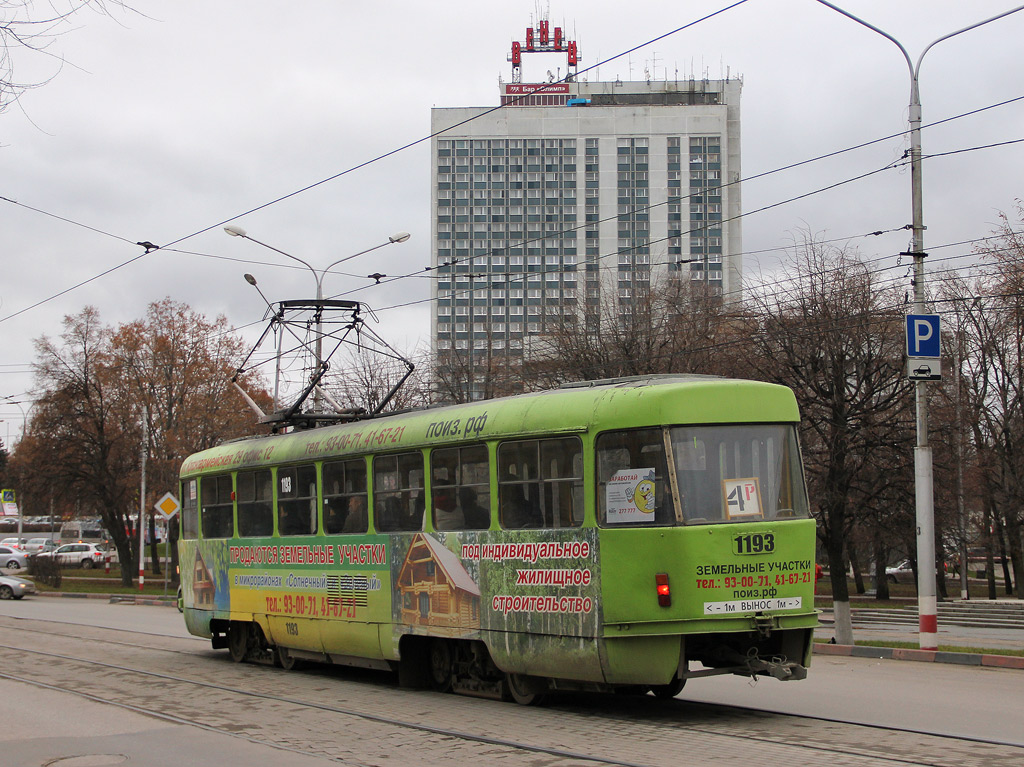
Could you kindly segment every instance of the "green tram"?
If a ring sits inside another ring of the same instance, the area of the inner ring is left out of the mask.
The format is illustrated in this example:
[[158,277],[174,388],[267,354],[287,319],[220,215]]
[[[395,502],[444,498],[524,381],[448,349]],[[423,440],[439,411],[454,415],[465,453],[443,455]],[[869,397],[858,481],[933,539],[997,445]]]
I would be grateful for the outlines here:
[[538,393],[394,415],[224,444],[188,457],[181,470],[182,530],[180,545],[184,616],[189,630],[241,660],[260,661],[291,668],[298,659],[397,670],[400,682],[536,703],[548,690],[633,690],[673,697],[690,677],[727,673],[798,680],[806,676],[817,618],[813,603],[815,523],[810,516],[797,439],[798,410],[791,390],[776,385],[711,377],[671,376],[589,382]]

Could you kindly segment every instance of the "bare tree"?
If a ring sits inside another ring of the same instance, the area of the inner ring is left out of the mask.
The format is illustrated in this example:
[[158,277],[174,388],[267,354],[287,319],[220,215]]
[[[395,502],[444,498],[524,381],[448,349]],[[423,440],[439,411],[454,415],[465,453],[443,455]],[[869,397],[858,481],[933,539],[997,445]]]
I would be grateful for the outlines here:
[[51,0],[47,3],[34,3],[29,0],[11,0],[2,4],[4,13],[0,21],[0,113],[19,99],[24,92],[39,87],[48,81],[19,81],[15,75],[15,59],[22,55],[32,55],[53,58],[57,72],[64,64],[64,58],[50,50],[56,40],[69,26],[71,17],[87,9],[109,16],[111,6],[125,6],[118,0]]
[[902,311],[896,309],[895,296],[880,287],[867,267],[849,250],[830,247],[806,235],[781,286],[748,289],[759,326],[747,361],[761,377],[793,388],[802,412],[802,438],[812,499],[819,524],[819,534],[827,554],[835,605],[837,641],[853,642],[844,559],[847,538],[860,510],[873,496],[870,480],[879,477],[878,466],[891,461],[897,450],[909,450],[908,439],[913,434],[907,411],[913,401],[903,370]]
[[406,375],[408,368],[405,362],[393,354],[380,354],[371,349],[350,347],[345,359],[337,365],[341,373],[335,377],[336,384],[329,390],[338,402],[347,407],[373,413],[384,403],[383,412],[397,411],[427,405],[429,401],[422,370],[418,366],[385,403],[385,398]]
[[729,335],[729,320],[720,298],[709,294],[702,283],[695,287],[689,280],[672,276],[662,279],[634,280],[628,289],[606,281],[599,297],[587,296],[586,301],[574,314],[562,316],[559,324],[540,339],[539,353],[529,362],[528,375],[533,385],[547,387],[570,381],[665,373],[727,373],[719,347]]
[[[995,531],[995,538],[985,540],[989,555],[989,597],[995,598],[994,553],[999,551],[1006,590],[1023,598],[1020,580],[1014,583],[1007,558],[1013,562],[1012,573],[1020,574],[1024,567],[1024,393],[1024,238],[1004,214],[996,238],[979,250],[988,267],[973,279],[951,278],[946,282],[944,296],[955,323],[958,347],[962,350],[962,374],[966,393],[964,406],[970,414],[976,470],[983,500],[984,534]],[[1018,216],[1024,220],[1024,209],[1018,206]]]
[[507,339],[489,335],[481,348],[467,348],[457,347],[439,350],[429,372],[430,401],[434,403],[461,403],[522,393],[530,387],[524,379],[528,351],[521,348],[510,348]]

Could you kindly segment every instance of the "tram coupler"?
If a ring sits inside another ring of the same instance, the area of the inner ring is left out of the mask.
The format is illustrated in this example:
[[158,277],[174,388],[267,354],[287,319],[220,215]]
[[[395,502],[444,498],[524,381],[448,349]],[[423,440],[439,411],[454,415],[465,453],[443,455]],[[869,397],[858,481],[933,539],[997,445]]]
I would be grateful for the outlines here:
[[807,675],[807,668],[801,664],[781,658],[766,659],[755,655],[747,658],[746,665],[750,676],[767,675],[782,681],[804,680]]

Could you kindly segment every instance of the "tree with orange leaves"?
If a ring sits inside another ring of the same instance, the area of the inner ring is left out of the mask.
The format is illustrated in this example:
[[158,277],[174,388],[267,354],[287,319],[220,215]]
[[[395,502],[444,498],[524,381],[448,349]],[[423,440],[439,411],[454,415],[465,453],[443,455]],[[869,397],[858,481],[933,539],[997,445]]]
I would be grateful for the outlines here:
[[[113,328],[103,326],[94,307],[65,318],[60,342],[44,337],[37,340],[36,378],[40,393],[29,430],[18,450],[20,472],[29,494],[50,491],[68,507],[94,512],[102,518],[123,564],[138,562],[137,538],[125,529],[140,507],[139,497],[143,411],[147,420],[147,498],[141,506],[149,511],[154,500],[167,491],[176,492],[178,467],[187,454],[254,431],[253,416],[229,383],[245,353],[241,339],[231,332],[224,316],[211,322],[182,304],[167,299],[151,304],[144,318]],[[266,405],[270,398],[257,378],[245,382],[247,390]],[[130,586],[133,567],[122,566],[122,583]]]

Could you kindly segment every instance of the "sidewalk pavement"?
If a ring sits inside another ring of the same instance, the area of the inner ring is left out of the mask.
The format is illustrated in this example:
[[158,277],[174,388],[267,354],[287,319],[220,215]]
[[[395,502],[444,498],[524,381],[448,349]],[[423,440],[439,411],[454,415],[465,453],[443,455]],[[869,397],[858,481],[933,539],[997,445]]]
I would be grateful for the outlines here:
[[834,619],[831,609],[822,609],[819,619],[820,623],[814,637],[829,643],[815,642],[814,652],[818,654],[860,657],[1024,669],[1024,656],[1000,655],[999,650],[1024,650],[1024,628],[994,628],[983,626],[963,626],[946,623],[939,616],[938,645],[972,649],[977,648],[978,652],[952,652],[884,647],[888,643],[899,642],[917,645],[919,638],[916,626],[903,623],[858,623],[856,610],[853,611],[853,633],[855,641],[870,643],[863,645],[839,645],[830,643],[834,638]]

